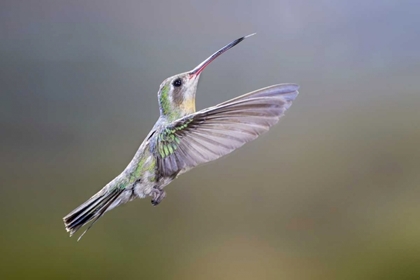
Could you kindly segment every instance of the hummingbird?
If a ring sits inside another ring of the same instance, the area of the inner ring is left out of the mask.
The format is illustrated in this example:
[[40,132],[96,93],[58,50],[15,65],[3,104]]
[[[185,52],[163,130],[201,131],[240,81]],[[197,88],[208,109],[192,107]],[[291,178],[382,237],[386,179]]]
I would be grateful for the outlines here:
[[260,135],[268,131],[270,127],[277,123],[298,95],[298,85],[290,83],[278,84],[256,90],[200,111],[196,111],[195,100],[198,82],[202,71],[215,59],[244,40],[256,33],[236,39],[216,52],[190,71],[175,75],[164,80],[160,85],[157,96],[159,105],[160,115],[157,121],[138,149],[131,161],[121,173],[107,184],[98,192],[63,218],[66,230],[71,236],[83,226],[90,223],[89,227],[85,230],[78,240],[83,236],[104,213],[120,205],[138,198],[151,197],[151,203],[155,206],[161,202],[166,195],[164,188],[180,175],[203,163],[210,162],[230,153],[246,143],[255,139]]

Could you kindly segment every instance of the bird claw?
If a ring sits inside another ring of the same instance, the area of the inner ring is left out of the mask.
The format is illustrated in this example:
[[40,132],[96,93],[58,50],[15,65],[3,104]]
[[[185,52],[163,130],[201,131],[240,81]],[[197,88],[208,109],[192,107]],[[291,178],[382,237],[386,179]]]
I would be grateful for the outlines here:
[[157,206],[163,199],[166,195],[165,191],[164,191],[157,187],[154,187],[151,193],[151,195],[153,198],[151,201],[151,202],[153,206]]

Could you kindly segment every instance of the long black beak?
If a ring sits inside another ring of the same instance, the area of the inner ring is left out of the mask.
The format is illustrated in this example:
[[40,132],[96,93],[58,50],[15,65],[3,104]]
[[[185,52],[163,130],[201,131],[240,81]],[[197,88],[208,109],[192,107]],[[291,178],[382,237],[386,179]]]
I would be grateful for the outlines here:
[[192,76],[198,76],[205,68],[208,65],[219,56],[228,50],[232,48],[238,44],[245,39],[252,36],[256,34],[257,33],[253,33],[253,34],[248,35],[237,39],[222,48],[213,54],[205,60],[192,70],[189,74]]

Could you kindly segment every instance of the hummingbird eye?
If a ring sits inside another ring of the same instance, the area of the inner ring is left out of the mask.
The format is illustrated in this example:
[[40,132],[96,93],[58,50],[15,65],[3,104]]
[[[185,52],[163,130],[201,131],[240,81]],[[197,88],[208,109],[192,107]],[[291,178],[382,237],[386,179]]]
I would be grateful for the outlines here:
[[175,87],[180,87],[182,84],[182,80],[179,78],[177,78],[177,79],[173,81],[172,85]]

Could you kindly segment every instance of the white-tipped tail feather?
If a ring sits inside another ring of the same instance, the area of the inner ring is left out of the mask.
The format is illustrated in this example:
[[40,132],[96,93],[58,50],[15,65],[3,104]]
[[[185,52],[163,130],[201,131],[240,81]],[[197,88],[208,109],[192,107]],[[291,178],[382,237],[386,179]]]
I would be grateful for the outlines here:
[[67,232],[69,232],[71,236],[83,226],[92,221],[89,227],[83,233],[78,239],[79,240],[108,209],[116,200],[120,196],[124,189],[119,188],[115,188],[109,191],[101,190],[66,216],[63,219]]

